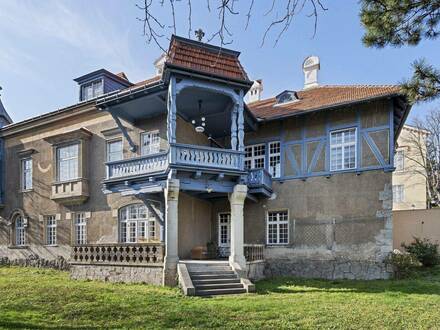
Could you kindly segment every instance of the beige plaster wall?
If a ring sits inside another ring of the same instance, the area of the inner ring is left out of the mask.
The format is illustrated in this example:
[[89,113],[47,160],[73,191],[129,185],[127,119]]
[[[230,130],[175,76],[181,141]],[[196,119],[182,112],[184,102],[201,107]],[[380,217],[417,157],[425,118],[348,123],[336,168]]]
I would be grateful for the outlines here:
[[393,211],[393,220],[394,224],[393,231],[393,247],[396,249],[401,249],[401,244],[404,243],[408,244],[413,241],[414,237],[430,239],[433,242],[440,243],[440,209],[427,209],[423,210],[407,210]]
[[423,158],[422,154],[426,154],[426,135],[408,126],[404,126],[398,139],[398,147],[396,151],[401,149],[404,153],[404,166],[403,170],[396,170],[393,174],[393,185],[404,185],[404,200],[401,202],[397,202],[393,203],[393,210],[401,210],[426,209],[427,205],[427,195],[426,178],[424,175]]
[[[118,194],[105,195],[102,191],[102,181],[105,177],[106,139],[111,139],[123,136],[119,132],[110,135],[102,133],[116,128],[116,124],[110,115],[96,110],[92,110],[72,117],[5,138],[5,170],[7,174],[5,182],[5,193],[4,207],[0,212],[3,219],[0,223],[0,254],[12,256],[23,256],[32,252],[47,258],[53,258],[59,255],[67,257],[70,252],[68,246],[73,243],[72,230],[74,212],[87,212],[87,238],[89,243],[114,243],[118,242],[117,212],[119,208],[132,203],[142,203],[139,199]],[[89,184],[89,197],[84,203],[79,205],[65,206],[50,199],[51,187],[54,180],[54,160],[52,147],[44,138],[75,130],[80,128],[85,128],[91,132],[92,136],[87,142],[87,149],[86,178]],[[15,209],[22,210],[29,219],[27,230],[27,241],[30,247],[26,250],[12,250],[7,248],[11,242],[11,215]],[[162,141],[162,145],[166,146],[166,126],[163,115],[134,125],[124,123],[135,143],[139,146],[142,131],[159,130]],[[35,149],[32,155],[33,165],[33,190],[26,192],[21,192],[20,178],[20,158],[18,152],[29,149]],[[44,247],[45,242],[44,217],[50,215],[57,215],[57,247]],[[140,148],[133,154],[130,150],[127,142],[124,138],[124,158],[134,157],[140,154]]]
[[178,212],[179,216],[179,229],[178,233],[179,257],[182,259],[188,259],[191,255],[191,249],[197,246],[206,246],[207,243],[212,241],[211,229],[212,227],[211,221],[212,206],[211,202],[199,199],[191,196],[185,193],[181,192],[179,196]]

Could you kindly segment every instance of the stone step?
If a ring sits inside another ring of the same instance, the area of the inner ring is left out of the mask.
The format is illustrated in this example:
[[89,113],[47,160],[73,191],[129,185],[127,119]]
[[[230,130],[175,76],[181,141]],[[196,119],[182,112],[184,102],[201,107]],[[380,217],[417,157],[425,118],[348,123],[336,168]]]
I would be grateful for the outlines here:
[[234,271],[230,268],[226,268],[227,267],[223,268],[200,268],[188,269],[188,272],[192,273],[209,272],[229,272]]
[[220,274],[228,275],[235,274],[235,272],[231,270],[213,270],[211,271],[189,271],[190,276],[195,275],[215,274],[222,275]]
[[235,294],[239,294],[246,293],[246,290],[243,288],[223,288],[221,289],[201,289],[203,290],[196,289],[196,295],[199,296],[209,296],[218,295]]
[[241,283],[241,282],[239,278],[230,279],[232,278],[221,278],[217,279],[212,279],[194,280],[192,281],[194,286],[202,285],[207,284],[213,284],[236,283]]
[[206,274],[192,275],[190,273],[191,280],[193,281],[197,280],[216,279],[237,279],[238,277],[235,273],[229,274],[222,274],[224,273],[216,274],[208,274],[204,273]]
[[199,284],[195,285],[195,289],[198,290],[217,289],[236,288],[243,288],[243,284],[239,282],[240,283],[232,283],[226,282],[226,283],[206,284]]

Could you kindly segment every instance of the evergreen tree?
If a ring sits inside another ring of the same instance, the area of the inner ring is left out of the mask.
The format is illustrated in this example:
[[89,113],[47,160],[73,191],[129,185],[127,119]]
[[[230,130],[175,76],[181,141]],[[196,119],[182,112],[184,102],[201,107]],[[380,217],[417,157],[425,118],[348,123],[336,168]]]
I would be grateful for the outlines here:
[[[388,46],[400,47],[405,45],[416,46],[424,39],[435,39],[439,36],[440,32],[439,24],[440,20],[440,0],[361,0],[362,9],[360,15],[362,23],[366,30],[363,41],[366,46],[381,48]],[[431,100],[440,97],[440,71],[427,63],[424,59],[413,62],[413,66],[414,72],[412,78],[404,83],[402,87],[412,102]]]

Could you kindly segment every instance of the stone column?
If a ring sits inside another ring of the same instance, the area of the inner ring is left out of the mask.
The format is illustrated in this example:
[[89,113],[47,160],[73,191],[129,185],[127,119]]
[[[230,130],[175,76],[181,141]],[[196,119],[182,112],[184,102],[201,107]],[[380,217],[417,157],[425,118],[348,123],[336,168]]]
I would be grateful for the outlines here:
[[174,286],[177,284],[177,274],[178,252],[178,204],[179,188],[180,184],[178,179],[169,179],[167,183],[167,187],[165,190],[165,242],[165,252],[163,274],[163,285]]
[[246,266],[246,261],[244,255],[244,246],[243,248],[244,240],[244,203],[247,193],[248,189],[246,185],[237,184],[234,188],[233,192],[230,196],[231,214],[231,233],[230,252],[229,262],[233,262],[238,264],[244,270]]

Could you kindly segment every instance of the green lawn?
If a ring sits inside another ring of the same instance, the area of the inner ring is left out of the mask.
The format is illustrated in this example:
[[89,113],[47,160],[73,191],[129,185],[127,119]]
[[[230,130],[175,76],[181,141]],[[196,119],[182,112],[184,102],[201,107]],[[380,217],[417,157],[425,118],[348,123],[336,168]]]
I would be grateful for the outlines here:
[[330,281],[287,278],[257,283],[257,294],[209,298],[185,297],[176,289],[139,285],[115,284],[69,280],[68,273],[31,268],[0,267],[0,328],[169,328],[174,327],[191,328],[195,327],[244,328],[314,328],[410,329],[419,328],[431,329],[440,328],[440,268],[411,280],[391,281]]

